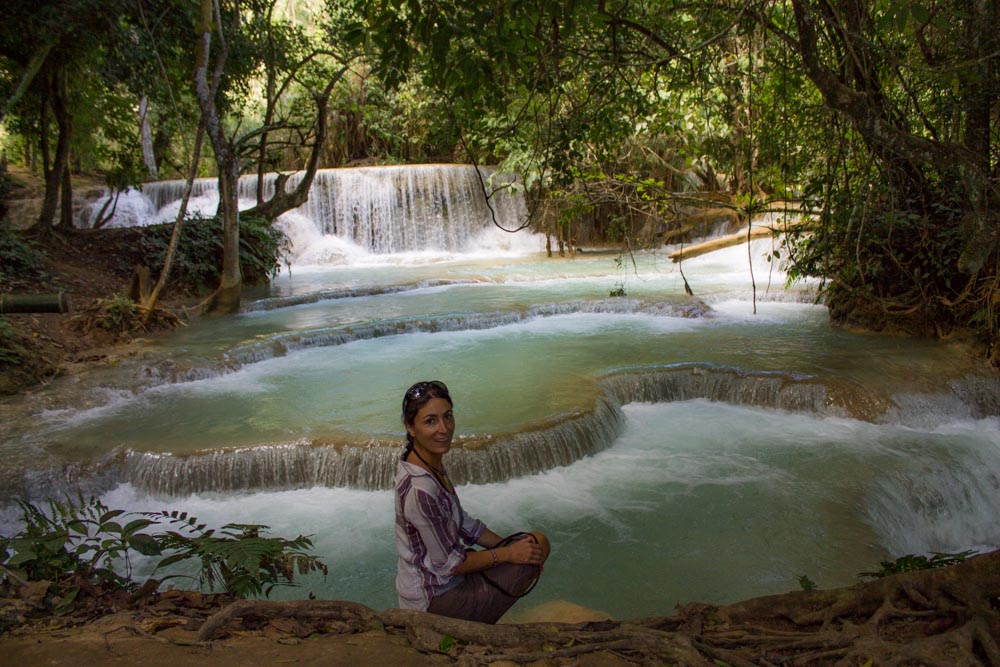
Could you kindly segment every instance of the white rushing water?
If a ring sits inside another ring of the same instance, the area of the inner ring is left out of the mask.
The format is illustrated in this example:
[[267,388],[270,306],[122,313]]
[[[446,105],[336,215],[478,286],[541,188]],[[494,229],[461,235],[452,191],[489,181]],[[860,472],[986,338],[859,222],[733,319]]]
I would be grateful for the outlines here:
[[[148,343],[134,362],[55,382],[29,400],[0,402],[6,428],[0,443],[6,492],[40,496],[78,485],[98,490],[107,504],[132,511],[179,508],[214,526],[227,522],[264,523],[279,535],[311,534],[331,574],[279,595],[337,597],[381,608],[395,604],[392,498],[388,487],[402,435],[398,412],[402,391],[418,379],[442,379],[452,388],[460,443],[447,460],[467,510],[501,533],[530,527],[550,534],[555,551],[531,603],[563,599],[625,617],[670,613],[678,601],[724,602],[796,589],[803,574],[821,586],[847,585],[886,558],[907,554],[996,548],[1000,543],[1000,431],[997,377],[979,373],[961,350],[928,341],[856,333],[832,327],[808,284],[786,288],[781,268],[766,261],[771,242],[754,242],[752,279],[745,246],[684,262],[684,273],[697,298],[686,296],[680,273],[663,252],[643,251],[616,263],[617,254],[592,251],[569,258],[545,258],[542,236],[500,232],[476,194],[479,181],[471,167],[326,172],[314,202],[280,221],[295,243],[295,261],[237,317],[206,321]],[[137,218],[120,224],[168,219],[177,184],[146,186]],[[516,227],[524,206],[512,197],[501,218]],[[213,196],[210,182],[196,193],[209,211]],[[13,529],[13,513],[5,512],[0,533]],[[609,297],[620,286],[627,297]]]

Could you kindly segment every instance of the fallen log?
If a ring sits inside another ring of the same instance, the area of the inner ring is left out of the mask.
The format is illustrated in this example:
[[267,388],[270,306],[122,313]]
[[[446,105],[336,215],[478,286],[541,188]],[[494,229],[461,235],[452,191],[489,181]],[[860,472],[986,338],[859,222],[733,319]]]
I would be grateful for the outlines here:
[[696,257],[725,248],[740,245],[749,241],[781,234],[790,229],[801,227],[812,221],[806,220],[790,221],[779,226],[770,226],[754,225],[750,227],[749,233],[745,230],[707,241],[682,248],[668,254],[669,258],[675,263]]
[[0,294],[0,314],[35,313],[67,313],[70,309],[69,297],[63,291],[55,294]]

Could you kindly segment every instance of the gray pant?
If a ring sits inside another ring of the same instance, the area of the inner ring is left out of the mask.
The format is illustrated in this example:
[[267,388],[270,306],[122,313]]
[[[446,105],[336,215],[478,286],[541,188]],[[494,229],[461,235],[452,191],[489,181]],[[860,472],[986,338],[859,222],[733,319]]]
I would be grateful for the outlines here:
[[467,574],[461,583],[432,599],[428,608],[428,612],[444,616],[493,624],[528,590],[540,574],[540,567],[536,565],[504,563],[488,570]]

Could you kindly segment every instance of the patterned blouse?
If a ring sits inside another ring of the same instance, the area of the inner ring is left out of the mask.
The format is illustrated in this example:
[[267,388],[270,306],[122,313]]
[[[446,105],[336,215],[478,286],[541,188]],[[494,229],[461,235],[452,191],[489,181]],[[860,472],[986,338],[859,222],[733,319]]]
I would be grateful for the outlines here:
[[460,583],[464,575],[453,575],[454,570],[462,564],[466,557],[465,547],[474,545],[486,527],[484,523],[465,514],[456,495],[446,490],[429,471],[401,460],[395,477],[396,495],[396,543],[399,556],[396,584],[399,608],[426,611],[432,598]]

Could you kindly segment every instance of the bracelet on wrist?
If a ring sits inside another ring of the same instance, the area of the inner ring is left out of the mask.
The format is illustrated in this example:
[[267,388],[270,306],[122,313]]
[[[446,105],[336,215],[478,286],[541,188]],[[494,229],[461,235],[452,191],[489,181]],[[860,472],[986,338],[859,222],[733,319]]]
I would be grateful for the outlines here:
[[497,557],[495,549],[491,549],[489,550],[492,556],[492,563],[491,567],[496,567],[497,563]]

